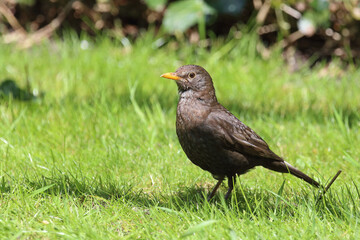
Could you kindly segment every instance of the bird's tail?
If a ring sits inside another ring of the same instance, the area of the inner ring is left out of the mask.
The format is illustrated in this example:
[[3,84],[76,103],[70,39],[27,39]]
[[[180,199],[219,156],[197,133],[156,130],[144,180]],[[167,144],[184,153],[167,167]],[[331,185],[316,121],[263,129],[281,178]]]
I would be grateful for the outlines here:
[[264,167],[272,170],[284,173],[289,173],[299,178],[316,187],[320,187],[320,184],[316,181],[307,175],[291,165],[285,161],[270,161],[265,164],[263,164]]

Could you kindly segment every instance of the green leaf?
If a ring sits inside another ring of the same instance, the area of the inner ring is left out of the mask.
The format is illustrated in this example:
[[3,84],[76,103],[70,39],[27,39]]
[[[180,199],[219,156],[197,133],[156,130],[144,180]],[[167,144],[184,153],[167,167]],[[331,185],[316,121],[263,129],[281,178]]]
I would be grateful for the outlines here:
[[209,221],[205,221],[198,224],[194,226],[191,226],[181,237],[183,238],[193,234],[202,230],[208,226],[213,224],[219,221],[215,220],[207,220]]
[[172,33],[178,31],[183,32],[192,26],[204,20],[206,15],[210,15],[215,13],[214,9],[209,6],[202,0],[184,0],[182,1],[174,2],[170,4],[165,13],[163,22],[165,31]]
[[30,194],[30,197],[32,197],[36,195],[44,192],[48,189],[54,186],[56,184],[52,184],[41,188],[34,191]]
[[25,5],[30,6],[34,5],[35,1],[36,0],[16,0],[15,2],[19,3],[21,5]]
[[149,8],[156,11],[161,11],[164,7],[167,1],[168,0],[144,0],[144,1]]

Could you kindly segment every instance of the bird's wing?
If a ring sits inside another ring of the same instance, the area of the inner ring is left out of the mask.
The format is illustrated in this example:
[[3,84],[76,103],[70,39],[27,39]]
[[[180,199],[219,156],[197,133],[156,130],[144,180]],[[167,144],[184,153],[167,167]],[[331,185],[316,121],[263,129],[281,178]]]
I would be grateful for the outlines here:
[[228,110],[221,106],[221,108],[217,108],[216,110],[211,112],[208,116],[207,120],[207,125],[212,127],[212,131],[217,135],[224,147],[232,151],[236,151],[240,153],[257,157],[261,157],[276,160],[283,161],[283,159],[271,151],[267,143],[257,134],[250,128],[243,123],[232,114]]

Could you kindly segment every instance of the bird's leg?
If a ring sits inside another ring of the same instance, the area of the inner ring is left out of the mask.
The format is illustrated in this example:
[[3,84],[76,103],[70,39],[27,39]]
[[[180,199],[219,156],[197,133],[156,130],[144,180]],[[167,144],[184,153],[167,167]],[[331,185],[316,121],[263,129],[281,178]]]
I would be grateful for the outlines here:
[[224,178],[220,179],[219,180],[215,186],[212,191],[208,196],[207,200],[210,201],[210,200],[215,194],[217,190],[221,184],[224,179]]
[[236,178],[233,176],[229,177],[228,178],[228,185],[229,187],[227,192],[225,196],[225,200],[227,200],[229,197],[233,189],[233,188]]

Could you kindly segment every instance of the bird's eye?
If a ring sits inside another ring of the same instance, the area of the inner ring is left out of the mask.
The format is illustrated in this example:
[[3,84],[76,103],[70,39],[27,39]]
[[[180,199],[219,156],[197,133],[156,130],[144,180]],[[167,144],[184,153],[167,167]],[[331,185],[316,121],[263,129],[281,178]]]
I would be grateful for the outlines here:
[[196,74],[194,72],[190,72],[192,73],[189,73],[189,77],[192,78],[194,78]]

